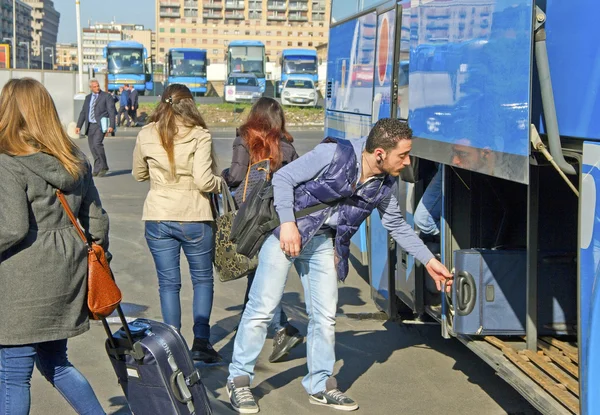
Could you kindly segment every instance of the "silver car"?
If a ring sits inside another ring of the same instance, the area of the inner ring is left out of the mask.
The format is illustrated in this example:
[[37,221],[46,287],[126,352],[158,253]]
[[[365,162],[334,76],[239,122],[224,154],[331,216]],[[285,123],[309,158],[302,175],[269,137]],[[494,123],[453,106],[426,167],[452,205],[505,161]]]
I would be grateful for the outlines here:
[[253,102],[259,99],[262,95],[257,77],[252,73],[234,73],[230,74],[224,87],[225,102]]
[[318,101],[318,93],[316,87],[311,79],[288,79],[283,87],[281,95],[281,101],[282,105],[309,106],[316,106]]

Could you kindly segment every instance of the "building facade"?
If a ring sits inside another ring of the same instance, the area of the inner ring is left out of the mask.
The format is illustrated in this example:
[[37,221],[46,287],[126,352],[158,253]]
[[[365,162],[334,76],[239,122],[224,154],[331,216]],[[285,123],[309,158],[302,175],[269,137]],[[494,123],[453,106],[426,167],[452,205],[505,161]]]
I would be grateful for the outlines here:
[[110,25],[96,24],[82,30],[83,67],[84,72],[92,68],[97,72],[105,70],[107,65],[106,60],[104,57],[104,49],[110,42],[122,40],[122,34],[121,30],[117,30]]
[[55,66],[57,70],[65,70],[74,71],[78,69],[78,56],[77,58],[78,51],[77,44],[65,43],[56,43],[56,55]]
[[60,18],[60,13],[54,8],[54,4],[52,0],[22,0],[32,8],[31,12],[32,20],[30,27],[32,40],[31,45],[31,68],[42,68],[42,62],[45,69],[53,69],[53,62],[56,56],[55,49],[57,40]]
[[235,40],[261,40],[265,45],[265,51],[269,62],[278,62],[281,52],[287,48],[314,48],[327,42],[331,1],[324,0],[156,0],[156,51],[157,63],[164,63],[164,58],[169,49],[177,47],[199,48],[207,50],[211,64],[224,64],[228,42]]
[[[16,7],[17,11],[16,16],[16,32],[17,41],[15,42],[17,55],[16,68],[27,68],[28,62],[28,56],[30,59],[30,51],[32,39],[31,26],[32,28],[32,8],[27,4],[19,0],[16,0]],[[11,62],[10,67],[16,67],[12,62],[13,30],[13,4],[12,0],[0,0],[1,13],[0,30],[3,44],[9,44],[11,48],[8,59]]]

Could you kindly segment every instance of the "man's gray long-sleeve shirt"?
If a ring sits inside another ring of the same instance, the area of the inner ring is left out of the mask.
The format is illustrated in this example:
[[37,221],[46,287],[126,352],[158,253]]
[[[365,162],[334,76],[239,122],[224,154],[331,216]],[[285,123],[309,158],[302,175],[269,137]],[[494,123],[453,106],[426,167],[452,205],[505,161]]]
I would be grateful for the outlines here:
[[[295,221],[294,210],[294,189],[300,184],[311,180],[318,176],[332,161],[337,144],[333,143],[323,143],[318,145],[311,151],[276,172],[273,177],[274,201],[276,210],[282,223]],[[402,248],[422,263],[427,264],[434,256],[403,218],[398,202],[394,195],[390,195],[382,200],[377,207],[380,213],[383,225]],[[361,176],[362,153],[365,146],[366,139],[351,140],[356,155],[357,163],[357,178]],[[335,228],[337,223],[337,213],[335,207],[326,222],[327,227]]]

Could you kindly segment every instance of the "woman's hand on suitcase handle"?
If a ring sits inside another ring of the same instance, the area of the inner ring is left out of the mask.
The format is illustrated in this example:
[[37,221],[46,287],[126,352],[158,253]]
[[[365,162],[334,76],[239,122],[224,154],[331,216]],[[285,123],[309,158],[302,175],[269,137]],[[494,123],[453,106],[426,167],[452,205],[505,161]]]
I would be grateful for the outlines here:
[[300,254],[301,238],[297,226],[295,222],[286,222],[281,224],[280,239],[280,245],[283,252],[287,255],[291,257],[295,257]]
[[436,284],[438,291],[442,291],[443,287],[445,287],[447,292],[449,292],[451,287],[453,275],[444,265],[435,258],[433,258],[426,264],[426,268],[429,274]]

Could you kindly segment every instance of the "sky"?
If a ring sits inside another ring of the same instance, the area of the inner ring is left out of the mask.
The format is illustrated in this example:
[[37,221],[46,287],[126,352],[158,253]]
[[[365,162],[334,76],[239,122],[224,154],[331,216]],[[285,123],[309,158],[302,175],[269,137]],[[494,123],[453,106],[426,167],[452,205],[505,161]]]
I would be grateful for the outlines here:
[[[125,23],[142,24],[145,28],[155,30],[155,0],[80,0],[81,18],[81,22],[82,28],[88,27],[88,20],[92,25],[96,22],[103,23],[109,23],[112,21],[119,23]],[[76,9],[75,4],[75,0],[53,0],[55,8],[60,14],[60,18],[58,38],[58,43],[77,43],[77,38],[76,22],[75,13]]]

